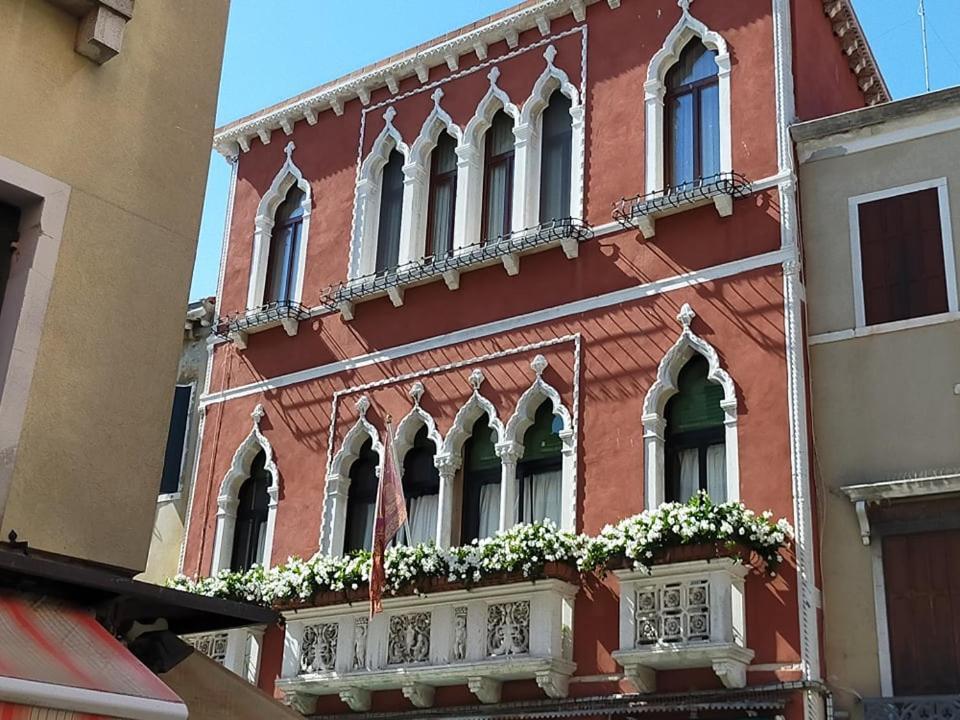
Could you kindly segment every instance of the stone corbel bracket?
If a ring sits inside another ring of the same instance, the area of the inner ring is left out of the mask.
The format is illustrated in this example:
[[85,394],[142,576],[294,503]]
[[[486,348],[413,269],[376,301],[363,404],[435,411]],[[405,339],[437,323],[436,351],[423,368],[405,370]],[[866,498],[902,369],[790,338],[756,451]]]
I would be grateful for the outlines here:
[[98,64],[103,64],[120,53],[125,29],[127,22],[132,19],[135,0],[49,0],[47,1],[80,20],[75,43],[75,51]]

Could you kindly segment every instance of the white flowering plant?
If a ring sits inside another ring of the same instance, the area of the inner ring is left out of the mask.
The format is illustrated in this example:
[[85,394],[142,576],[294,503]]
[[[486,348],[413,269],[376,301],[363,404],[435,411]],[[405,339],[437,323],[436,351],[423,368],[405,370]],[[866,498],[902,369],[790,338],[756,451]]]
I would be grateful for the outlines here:
[[[442,549],[431,543],[412,547],[400,545],[388,548],[385,554],[386,591],[393,594],[411,590],[419,592],[418,584],[434,578],[471,585],[504,573],[521,573],[525,577],[540,577],[547,563],[558,562],[577,569],[587,545],[587,538],[561,530],[548,521],[541,524],[519,525],[488,538],[464,546]],[[350,592],[369,582],[371,559],[370,552],[362,551],[343,557],[334,557],[318,554],[309,560],[293,558],[268,570],[256,566],[244,573],[221,571],[215,576],[195,580],[180,574],[166,583],[170,587],[209,596],[271,605],[309,601],[317,592]]]
[[738,545],[756,553],[763,561],[769,573],[773,575],[782,558],[781,552],[793,534],[792,526],[784,519],[774,521],[772,513],[768,511],[758,514],[738,502],[714,503],[706,493],[700,492],[685,503],[667,503],[604,528],[598,536],[590,540],[581,562],[581,568],[603,568],[612,563],[632,560],[635,566],[650,566],[659,552],[671,548],[688,545],[722,545],[732,550]]

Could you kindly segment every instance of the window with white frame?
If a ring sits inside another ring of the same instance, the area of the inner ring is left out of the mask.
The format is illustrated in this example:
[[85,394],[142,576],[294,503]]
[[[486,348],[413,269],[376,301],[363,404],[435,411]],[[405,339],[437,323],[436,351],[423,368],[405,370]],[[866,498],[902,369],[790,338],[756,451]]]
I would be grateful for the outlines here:
[[939,179],[850,198],[851,244],[856,322],[858,327],[872,326],[958,311],[952,230],[950,222],[946,179]]
[[512,228],[512,206],[514,189],[514,121],[502,108],[494,116],[484,138],[483,202],[481,236],[483,242],[488,242],[509,234]]
[[571,179],[573,130],[571,112],[572,102],[558,89],[551,95],[550,100],[542,115],[541,124],[541,142],[539,220],[542,223],[571,216]]
[[425,254],[427,258],[441,258],[449,256],[454,250],[454,230],[457,182],[457,170],[456,139],[444,130],[439,136],[435,147],[431,154],[427,223],[427,233]]
[[275,217],[266,272],[264,295],[264,303],[285,303],[294,300],[298,269],[299,251],[302,235],[304,212],[303,206],[304,192],[294,184],[289,190],[284,200],[278,208]]
[[462,501],[460,520],[460,539],[462,544],[493,536],[499,530],[500,516],[501,478],[502,472],[500,459],[496,452],[496,436],[488,415],[484,413],[474,423],[471,433],[463,446]]
[[402,483],[407,509],[407,522],[398,534],[398,543],[413,546],[435,542],[436,538],[439,513],[440,489],[440,476],[434,461],[437,449],[435,443],[428,435],[428,428],[424,424],[415,435],[412,447],[407,451],[403,459]]
[[378,475],[379,455],[374,451],[372,439],[368,438],[360,448],[359,455],[350,467],[347,503],[344,548],[345,553],[372,549],[372,539],[378,484]]
[[667,74],[665,104],[667,133],[665,146],[668,186],[675,188],[689,187],[707,178],[716,176],[720,171],[719,85],[716,52],[707,49],[699,38],[692,39],[680,54],[679,60]]
[[537,523],[549,520],[559,525],[561,521],[560,512],[562,477],[562,444],[559,434],[562,429],[562,420],[554,415],[551,400],[545,400],[537,409],[533,423],[526,431],[523,438],[523,455],[517,466],[517,476],[519,484],[518,503],[518,518],[521,523]]
[[233,571],[246,571],[254,565],[264,563],[267,525],[270,499],[268,490],[271,484],[271,477],[265,466],[266,462],[266,454],[262,449],[254,459],[251,466],[250,475],[241,485],[239,489],[230,567]]
[[390,154],[382,171],[377,239],[376,264],[375,269],[378,274],[385,273],[398,265],[400,248],[404,190],[403,155],[395,149]]

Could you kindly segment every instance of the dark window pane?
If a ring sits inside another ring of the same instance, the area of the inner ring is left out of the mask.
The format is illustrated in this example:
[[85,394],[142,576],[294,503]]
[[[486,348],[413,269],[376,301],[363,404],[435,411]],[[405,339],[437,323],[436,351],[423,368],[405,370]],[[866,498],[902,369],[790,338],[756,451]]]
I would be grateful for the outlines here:
[[172,411],[169,426],[161,480],[160,493],[165,494],[176,493],[179,489],[183,455],[188,423],[192,388],[188,386],[176,386]]
[[400,152],[395,150],[390,153],[389,159],[382,172],[382,180],[379,219],[378,239],[376,259],[376,272],[381,273],[394,268],[398,265],[403,194],[403,169],[404,159]]
[[513,121],[502,109],[494,115],[491,126],[485,135],[485,150],[482,239],[488,241],[509,233],[511,229],[514,151]]
[[20,209],[0,202],[0,308],[2,308],[3,300],[9,275],[12,252],[12,245],[19,239]]
[[706,490],[714,501],[721,502],[726,500],[726,470],[724,413],[721,406],[723,391],[721,386],[710,381],[707,376],[709,367],[707,360],[702,355],[696,355],[681,369],[677,383],[678,392],[670,400],[665,408],[666,428],[665,459],[665,500],[683,503],[700,490]]
[[397,536],[398,542],[413,546],[434,541],[436,537],[440,484],[439,473],[434,463],[436,451],[435,443],[429,439],[426,426],[422,426],[415,437],[413,446],[404,456],[402,484],[407,505],[408,520],[406,526],[401,529]]
[[700,113],[699,141],[700,151],[700,177],[705,178],[713,176],[720,172],[719,86],[715,84],[702,87],[699,94]]
[[870,325],[942,313],[948,310],[938,190],[933,188],[861,204],[858,208],[863,292],[866,325]]
[[454,218],[457,171],[456,142],[454,138],[443,131],[432,154],[428,217],[427,244],[426,255],[441,257],[448,255],[453,246]]
[[559,525],[560,520],[560,493],[562,478],[562,464],[561,443],[558,433],[560,428],[554,415],[551,401],[544,401],[537,409],[533,424],[526,431],[523,441],[524,451],[522,460],[518,463],[517,474],[519,482],[519,520],[524,523],[541,522],[548,519]]
[[461,540],[463,544],[494,535],[499,526],[501,471],[500,460],[495,451],[493,432],[489,425],[489,418],[485,413],[474,424],[471,435],[464,445],[463,504],[461,518]]
[[284,201],[277,210],[272,234],[264,295],[264,302],[286,302],[292,300],[296,284],[297,264],[302,226],[304,193],[295,185],[289,191]]
[[360,550],[370,550],[372,546],[372,536],[376,498],[378,486],[377,470],[380,456],[372,449],[372,442],[369,438],[361,447],[358,457],[353,463],[349,472],[350,483],[348,493],[347,511],[344,546],[345,553]]
[[686,93],[669,99],[668,111],[670,122],[670,133],[669,146],[671,150],[671,160],[670,164],[672,171],[670,185],[676,187],[692,182],[695,178],[694,143],[694,94]]
[[570,115],[571,101],[560,92],[556,91],[552,96],[542,118],[540,208],[539,218],[541,223],[570,216],[570,210],[572,141],[572,119]]
[[268,517],[270,476],[265,468],[266,454],[262,450],[251,463],[251,475],[242,485],[238,494],[238,505],[230,570],[245,571],[257,563],[262,563],[264,559],[267,517]]

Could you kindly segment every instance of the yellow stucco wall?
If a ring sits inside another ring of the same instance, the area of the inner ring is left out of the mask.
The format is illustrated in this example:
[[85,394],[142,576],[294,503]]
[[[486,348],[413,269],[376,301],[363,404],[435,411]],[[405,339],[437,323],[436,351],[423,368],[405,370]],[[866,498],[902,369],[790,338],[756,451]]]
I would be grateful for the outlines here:
[[138,0],[119,55],[100,67],[73,51],[78,20],[41,0],[6,0],[0,4],[0,65],[8,70],[0,75],[0,155],[71,185],[69,206],[8,496],[0,526],[2,538],[12,529],[33,547],[136,570],[144,568],[150,539],[203,197],[222,58],[228,0]]
[[[827,679],[836,692],[839,707],[859,713],[854,692],[868,697],[881,695],[874,596],[873,547],[863,546],[853,504],[837,489],[842,486],[887,480],[903,474],[960,466],[960,400],[953,388],[960,380],[960,319],[949,317],[936,324],[813,344],[810,348],[810,373],[815,441],[814,461],[821,512],[824,626]],[[855,325],[848,201],[850,197],[933,179],[947,177],[954,231],[952,239],[955,256],[960,257],[956,223],[960,221],[960,132],[948,132],[849,154],[850,141],[893,129],[885,125],[819,145],[821,159],[800,166],[809,332],[816,343],[818,335],[852,330]],[[902,132],[939,118],[926,116],[895,125]]]

